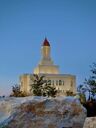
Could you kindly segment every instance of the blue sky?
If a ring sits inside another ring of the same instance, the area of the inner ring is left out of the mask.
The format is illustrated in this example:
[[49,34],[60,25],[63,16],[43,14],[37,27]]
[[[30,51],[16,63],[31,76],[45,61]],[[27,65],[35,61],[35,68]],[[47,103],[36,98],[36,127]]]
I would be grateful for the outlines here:
[[51,55],[54,61],[54,63],[59,65],[61,73],[67,74],[72,74],[76,75],[77,79],[77,85],[82,83],[84,81],[85,77],[89,76],[90,70],[89,66],[92,62],[96,62],[96,0],[0,0],[0,94],[8,94],[11,88],[14,84],[19,82],[19,76],[24,73],[32,73],[34,68],[38,63],[40,59],[40,51],[41,45],[45,37],[47,37],[51,45]]

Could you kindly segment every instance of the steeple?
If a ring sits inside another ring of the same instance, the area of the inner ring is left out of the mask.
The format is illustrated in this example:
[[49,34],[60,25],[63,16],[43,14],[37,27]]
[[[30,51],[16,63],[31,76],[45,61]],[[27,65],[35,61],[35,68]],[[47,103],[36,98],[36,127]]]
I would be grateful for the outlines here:
[[46,37],[45,39],[42,46],[50,46],[50,44],[48,40],[47,39]]
[[48,40],[47,39],[46,37],[41,48],[42,57],[42,61],[45,63],[45,61],[49,61],[47,62],[46,63],[50,62],[51,63],[52,63],[51,60],[50,51],[51,53],[51,48]]
[[46,74],[58,74],[59,72],[58,67],[56,64],[55,66],[51,58],[51,49],[49,41],[48,42],[47,38],[45,38],[43,44],[42,42],[41,51],[41,60],[38,66],[35,68],[34,73],[35,74],[43,73]]

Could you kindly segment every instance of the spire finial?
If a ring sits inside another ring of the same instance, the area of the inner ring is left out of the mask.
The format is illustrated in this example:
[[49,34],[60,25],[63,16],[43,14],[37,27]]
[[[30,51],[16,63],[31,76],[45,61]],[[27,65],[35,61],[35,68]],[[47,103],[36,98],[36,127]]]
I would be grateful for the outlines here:
[[43,43],[43,46],[50,46],[50,44],[46,37],[45,38],[45,39]]

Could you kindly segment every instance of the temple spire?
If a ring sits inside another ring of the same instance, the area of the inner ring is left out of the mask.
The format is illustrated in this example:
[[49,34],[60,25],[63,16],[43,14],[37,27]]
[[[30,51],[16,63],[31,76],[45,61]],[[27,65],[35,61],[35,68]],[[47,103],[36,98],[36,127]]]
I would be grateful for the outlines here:
[[35,68],[34,73],[34,74],[38,74],[42,73],[47,74],[58,74],[59,72],[58,67],[56,64],[55,66],[51,58],[51,49],[49,41],[48,42],[47,38],[45,38],[43,44],[42,42],[41,51],[41,60],[38,66]]

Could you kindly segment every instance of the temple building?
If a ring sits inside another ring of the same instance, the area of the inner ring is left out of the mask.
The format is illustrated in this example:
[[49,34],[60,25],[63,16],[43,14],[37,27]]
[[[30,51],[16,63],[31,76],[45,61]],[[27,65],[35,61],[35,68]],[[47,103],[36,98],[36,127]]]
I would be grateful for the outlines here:
[[[54,65],[53,61],[50,54],[51,52],[51,47],[49,42],[45,37],[45,39],[41,47],[41,60],[37,66],[34,70],[33,74],[37,74],[41,76],[44,75],[46,80],[50,81],[50,85],[55,87],[57,89],[58,93],[58,95],[66,95],[66,91],[70,91],[74,93],[76,93],[76,77],[74,75],[68,74],[60,74],[59,71],[59,67],[58,65]],[[32,82],[32,74],[24,74],[20,76],[20,86],[22,91],[28,93],[26,94],[30,94],[30,85]]]

